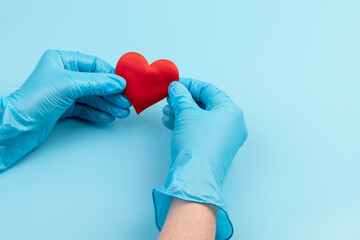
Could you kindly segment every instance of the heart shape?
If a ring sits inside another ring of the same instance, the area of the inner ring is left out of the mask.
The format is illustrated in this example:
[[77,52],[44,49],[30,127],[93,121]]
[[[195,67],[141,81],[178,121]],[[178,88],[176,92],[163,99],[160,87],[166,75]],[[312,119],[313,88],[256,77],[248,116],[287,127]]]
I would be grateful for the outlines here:
[[149,65],[146,59],[141,54],[133,52],[129,52],[122,56],[117,63],[115,73],[125,79],[127,83],[123,92],[132,104],[137,114],[168,96],[168,87],[171,82],[179,80],[179,73],[177,67],[173,62],[164,59],[158,60]]

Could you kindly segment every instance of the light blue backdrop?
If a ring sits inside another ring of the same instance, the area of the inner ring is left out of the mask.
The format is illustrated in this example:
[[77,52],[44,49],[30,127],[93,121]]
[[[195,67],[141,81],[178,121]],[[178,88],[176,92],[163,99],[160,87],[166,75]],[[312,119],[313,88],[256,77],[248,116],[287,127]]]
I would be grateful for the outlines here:
[[[170,59],[178,65],[181,75],[212,82],[227,92],[244,110],[249,131],[249,138],[236,157],[224,185],[224,193],[235,228],[234,239],[268,240],[339,239],[360,240],[360,108],[360,28],[359,1],[302,0],[246,1],[73,1],[24,1],[0,1],[0,95],[6,95],[18,88],[31,72],[44,51],[49,48],[80,51],[98,56],[114,65],[122,54],[132,50],[142,53],[150,62],[162,58]],[[34,239],[39,240],[75,239],[102,240],[125,239],[155,239],[158,233],[155,226],[151,190],[165,181],[169,165],[171,132],[161,125],[163,101],[137,116],[132,109],[131,117],[101,127],[74,120],[61,121],[47,141],[8,171],[0,174],[0,240]]]

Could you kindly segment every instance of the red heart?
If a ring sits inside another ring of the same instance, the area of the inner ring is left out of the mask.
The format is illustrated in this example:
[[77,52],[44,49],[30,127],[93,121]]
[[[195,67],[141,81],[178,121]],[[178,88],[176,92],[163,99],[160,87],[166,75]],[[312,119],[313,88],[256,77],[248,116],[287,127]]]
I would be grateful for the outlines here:
[[132,104],[138,114],[150,106],[158,102],[168,96],[168,87],[171,82],[179,80],[179,73],[175,64],[168,60],[158,60],[149,65],[146,59],[140,54],[134,52],[130,52],[123,55],[119,60],[117,64],[115,73],[125,79],[127,83],[124,93]]

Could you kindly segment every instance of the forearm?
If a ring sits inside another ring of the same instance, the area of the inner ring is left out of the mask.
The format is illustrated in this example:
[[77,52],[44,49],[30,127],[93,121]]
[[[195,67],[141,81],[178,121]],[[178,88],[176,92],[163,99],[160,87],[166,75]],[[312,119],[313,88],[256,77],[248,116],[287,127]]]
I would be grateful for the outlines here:
[[172,198],[171,204],[169,209],[165,223],[163,227],[159,236],[158,240],[170,239],[174,240],[181,239],[181,240],[185,239],[190,240],[194,239],[199,240],[206,240],[215,239],[216,227],[217,215],[218,209],[216,206],[186,201],[176,198]]

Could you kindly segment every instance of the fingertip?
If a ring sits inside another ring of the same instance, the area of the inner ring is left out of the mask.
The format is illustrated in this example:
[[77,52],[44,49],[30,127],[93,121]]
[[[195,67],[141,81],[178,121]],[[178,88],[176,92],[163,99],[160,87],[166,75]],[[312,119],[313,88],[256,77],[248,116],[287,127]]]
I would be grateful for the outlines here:
[[114,67],[109,64],[110,63],[104,62],[103,67],[104,70],[102,71],[109,73],[115,74],[115,68],[112,68]]
[[190,90],[194,84],[195,85],[196,85],[200,83],[201,81],[198,80],[193,78],[180,78],[179,81],[181,83],[190,91],[192,90]]
[[100,113],[99,111],[95,111],[97,112],[91,113],[90,112],[88,116],[80,116],[81,119],[93,122],[99,124],[105,124],[113,122],[116,118],[110,114],[104,113]]
[[120,93],[116,94],[107,95],[101,96],[108,101],[121,108],[129,108],[133,105],[131,103],[128,99],[124,94],[125,93]]
[[112,122],[116,119],[114,116],[108,113],[103,112],[98,110],[94,110],[91,108],[87,108],[89,109],[88,114],[90,115],[86,116],[82,116],[80,117],[86,120],[101,124],[104,124]]
[[115,69],[111,66],[110,65],[106,67],[105,71],[109,72],[107,73],[115,74]]
[[174,128],[174,118],[170,116],[166,115],[162,117],[162,122],[164,126],[171,130]]
[[115,81],[119,83],[123,91],[125,89],[126,85],[126,80],[122,77],[118,75],[109,73],[110,74],[107,74],[108,77]]
[[171,96],[173,94],[183,94],[188,92],[185,86],[181,83],[177,81],[173,81],[169,86],[169,96]]
[[172,82],[170,87],[169,90],[169,103],[172,108],[174,112],[175,113],[173,114],[178,113],[184,109],[188,109],[193,108],[197,105],[196,104],[189,91],[188,90],[182,83],[178,82]]
[[168,89],[169,94],[171,92],[173,88],[175,88],[177,83],[179,82],[176,81],[174,81],[170,83]]
[[109,114],[103,114],[102,116],[101,114],[97,121],[93,121],[95,122],[102,123],[104,124],[113,122],[116,118],[113,116]]
[[187,85],[191,83],[194,79],[190,78],[179,78],[179,82],[185,85]]
[[130,114],[130,109],[121,109],[116,116],[117,118],[122,119],[123,119],[129,116]]
[[169,118],[170,117],[166,115],[165,114],[162,118],[163,123],[168,122]]
[[172,115],[173,113],[172,109],[170,105],[165,105],[163,109],[163,114],[166,115]]
[[125,94],[122,94],[122,99],[121,99],[123,104],[129,108],[132,106],[131,102],[130,101],[126,96]]

